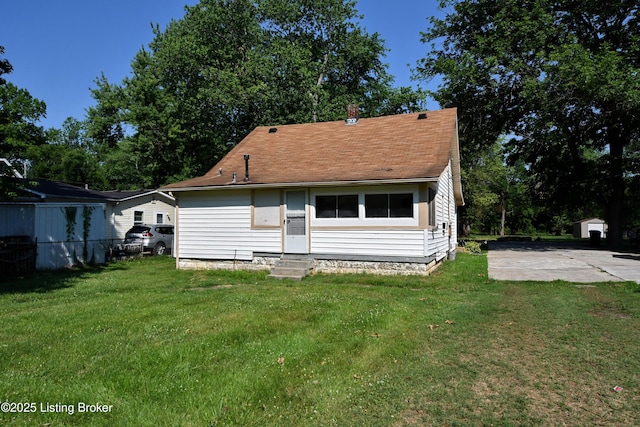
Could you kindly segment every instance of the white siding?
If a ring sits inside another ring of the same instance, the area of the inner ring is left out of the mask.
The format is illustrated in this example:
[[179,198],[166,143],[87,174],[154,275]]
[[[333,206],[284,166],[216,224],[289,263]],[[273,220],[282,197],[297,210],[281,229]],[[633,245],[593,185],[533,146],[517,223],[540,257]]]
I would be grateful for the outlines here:
[[[94,263],[103,264],[106,244],[104,232],[105,228],[105,204],[55,203],[39,203],[37,204],[17,204],[0,206],[0,235],[27,235],[38,241],[36,268],[49,270],[69,267],[73,266],[76,261],[87,262],[93,258]],[[87,260],[83,259],[84,242],[83,237],[83,210],[85,206],[92,208],[89,231],[87,238]],[[76,207],[75,224],[71,239],[67,239],[67,221],[65,217],[65,207]]]
[[[420,202],[419,185],[399,185],[312,189],[308,211],[310,227],[310,253],[352,256],[407,257],[421,257],[443,259],[456,246],[456,210],[450,165],[443,172],[436,183],[429,184],[437,188],[435,199],[436,227],[420,228],[420,224],[425,223],[427,202]],[[176,236],[177,248],[176,255],[182,259],[251,260],[254,252],[278,253],[282,251],[283,230],[279,227],[269,228],[252,228],[251,207],[251,190],[233,190],[205,191],[179,193],[177,216],[179,223]],[[370,192],[412,192],[414,196],[414,216],[410,218],[364,218],[364,195]],[[321,194],[344,194],[358,194],[360,201],[360,218],[315,219],[315,196]],[[451,225],[451,237],[448,233]]]
[[174,206],[164,201],[160,195],[147,195],[142,197],[138,197],[118,203],[111,203],[107,209],[107,216],[105,226],[106,238],[110,240],[123,240],[127,231],[134,225],[134,211],[144,211],[143,222],[146,224],[156,224],[156,213],[164,213],[165,221],[166,224],[174,224]]
[[[76,259],[82,262],[89,262],[92,258],[97,263],[104,263],[104,257],[106,244],[104,235],[105,221],[105,204],[89,204],[53,203],[36,205],[35,226],[34,235],[38,240],[38,253],[36,268],[41,269],[58,269],[73,266]],[[87,260],[83,259],[83,210],[86,207],[92,208],[89,232],[87,240]],[[71,241],[67,241],[67,223],[64,212],[65,207],[77,207],[74,231],[71,237]]]
[[[425,256],[435,256],[437,260],[444,258],[451,251],[456,250],[457,240],[457,227],[456,208],[453,190],[453,180],[451,170],[451,163],[440,176],[438,180],[436,199],[436,229],[425,230]],[[451,236],[449,236],[449,226],[451,226]]]
[[423,249],[424,236],[422,230],[311,230],[311,253],[333,254],[385,256],[418,257],[424,256]]
[[35,206],[31,204],[26,204],[22,205],[0,205],[0,236],[16,236],[20,235],[27,236],[34,236],[35,216]]
[[254,252],[282,252],[282,238],[280,229],[251,229],[251,191],[245,191],[234,191],[204,192],[180,194],[178,204],[179,225],[177,238],[178,246],[177,255],[181,258],[210,259],[228,259],[251,260]]

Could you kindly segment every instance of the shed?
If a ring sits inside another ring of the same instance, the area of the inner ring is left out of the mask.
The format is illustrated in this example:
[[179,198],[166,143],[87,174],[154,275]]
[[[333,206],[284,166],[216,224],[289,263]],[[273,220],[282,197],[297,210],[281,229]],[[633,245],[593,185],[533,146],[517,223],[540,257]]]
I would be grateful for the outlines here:
[[463,205],[460,171],[456,109],[361,119],[351,116],[346,121],[257,127],[204,176],[166,186],[160,189],[172,193],[176,199],[176,233],[174,254],[179,268],[264,268],[286,254],[301,256],[312,260],[317,271],[358,271],[426,273],[442,259],[455,257],[457,234],[457,207]]
[[105,204],[101,203],[21,203],[0,203],[0,236],[28,236],[37,241],[37,248],[36,269],[49,270],[70,267],[80,262],[85,263],[93,262],[97,264],[104,263],[106,244],[104,237]]
[[599,218],[589,218],[574,222],[573,227],[573,236],[576,238],[590,238],[590,231],[600,231],[602,237],[605,238],[608,231],[608,227],[607,222]]

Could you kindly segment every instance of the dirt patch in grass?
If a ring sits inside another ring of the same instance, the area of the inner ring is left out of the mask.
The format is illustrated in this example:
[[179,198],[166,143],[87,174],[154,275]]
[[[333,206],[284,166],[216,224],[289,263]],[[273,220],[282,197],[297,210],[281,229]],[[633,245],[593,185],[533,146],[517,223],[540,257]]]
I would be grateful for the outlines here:
[[224,284],[222,285],[216,285],[204,287],[201,287],[189,288],[185,290],[192,291],[205,291],[228,289],[239,286],[239,285]]
[[595,317],[613,318],[620,319],[631,319],[632,317],[631,315],[625,312],[623,307],[600,306],[589,311],[589,314]]
[[593,303],[593,308],[589,310],[589,315],[596,317],[620,319],[631,319],[632,316],[626,309],[622,302],[609,295],[603,293],[599,288],[594,286],[589,288],[582,288],[582,291],[587,300]]

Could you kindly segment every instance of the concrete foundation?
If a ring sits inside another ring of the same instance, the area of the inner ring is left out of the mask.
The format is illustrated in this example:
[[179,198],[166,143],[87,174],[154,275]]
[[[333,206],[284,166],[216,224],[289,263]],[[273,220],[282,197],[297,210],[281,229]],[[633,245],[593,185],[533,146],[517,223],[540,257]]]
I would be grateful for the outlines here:
[[[316,259],[313,263],[312,273],[324,273],[328,274],[343,273],[359,273],[383,275],[430,275],[441,263],[434,260],[427,263],[407,262],[339,260],[333,259],[328,260]],[[254,257],[253,261],[210,260],[180,259],[177,265],[178,269],[193,270],[271,270],[280,259],[279,257]]]

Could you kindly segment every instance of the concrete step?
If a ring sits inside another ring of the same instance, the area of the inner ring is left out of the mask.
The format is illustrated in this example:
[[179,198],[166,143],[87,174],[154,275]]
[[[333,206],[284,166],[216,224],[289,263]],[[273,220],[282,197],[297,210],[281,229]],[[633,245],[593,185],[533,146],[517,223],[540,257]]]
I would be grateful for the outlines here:
[[300,280],[309,275],[312,270],[314,265],[314,261],[308,257],[303,258],[299,257],[283,256],[272,268],[268,277],[271,277],[281,279],[286,278],[296,280]]
[[286,268],[307,269],[311,269],[313,266],[313,261],[307,260],[296,260],[282,259],[277,261],[276,266]]
[[309,269],[305,268],[296,268],[286,267],[274,266],[271,270],[272,275],[273,274],[284,275],[289,275],[294,276],[301,275],[305,276],[309,274]]
[[307,275],[285,275],[270,273],[267,277],[278,279],[286,279],[300,281]]

